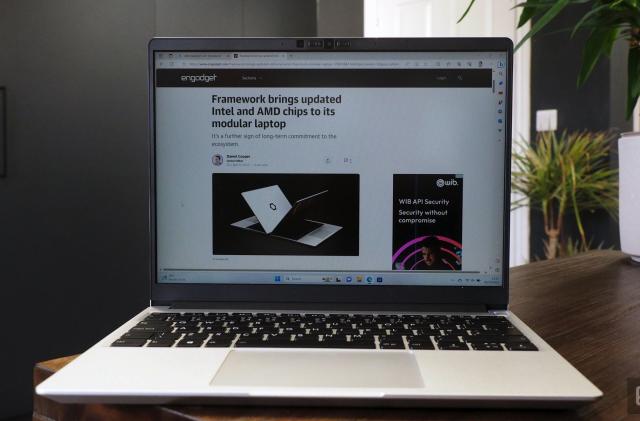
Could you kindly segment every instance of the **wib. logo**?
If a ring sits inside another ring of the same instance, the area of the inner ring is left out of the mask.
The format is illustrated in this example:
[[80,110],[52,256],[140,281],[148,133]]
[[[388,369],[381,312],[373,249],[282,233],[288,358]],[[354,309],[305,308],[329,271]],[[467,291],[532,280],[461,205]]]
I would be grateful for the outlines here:
[[437,187],[441,188],[445,186],[458,186],[458,183],[456,179],[451,179],[445,180],[441,178],[439,178],[438,180],[437,178],[436,185]]
[[215,82],[218,77],[217,74],[209,75],[203,74],[201,75],[182,75],[181,77],[181,81],[183,82],[187,82],[196,83],[201,82],[208,83]]

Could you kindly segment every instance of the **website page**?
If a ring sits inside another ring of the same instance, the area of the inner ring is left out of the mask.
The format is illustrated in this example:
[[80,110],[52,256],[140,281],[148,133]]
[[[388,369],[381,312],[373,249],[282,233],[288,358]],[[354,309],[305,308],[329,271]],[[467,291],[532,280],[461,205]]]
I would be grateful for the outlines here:
[[155,133],[157,264],[159,282],[215,283],[275,283],[369,285],[418,285],[495,286],[501,284],[504,184],[506,53],[252,52],[157,52],[155,59]]

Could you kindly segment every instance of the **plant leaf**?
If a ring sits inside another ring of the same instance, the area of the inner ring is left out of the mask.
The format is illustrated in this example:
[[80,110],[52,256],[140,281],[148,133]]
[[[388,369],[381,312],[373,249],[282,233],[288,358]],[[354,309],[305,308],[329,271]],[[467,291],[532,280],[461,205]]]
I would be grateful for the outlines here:
[[610,7],[610,5],[606,3],[599,6],[595,7],[590,11],[585,14],[577,23],[574,27],[573,32],[572,30],[571,36],[573,37],[578,30],[584,25],[587,20],[602,10]]
[[577,82],[577,86],[581,86],[591,74],[601,55],[605,54],[609,55],[617,36],[618,32],[618,28],[596,28],[591,34],[587,40],[583,52],[583,58],[582,65]]
[[517,28],[519,28],[526,24],[535,15],[536,9],[534,6],[528,5],[525,3],[523,6],[518,23]]
[[456,23],[459,23],[466,17],[476,0],[471,0],[468,6],[463,14]]
[[514,50],[516,50],[524,43],[530,38],[537,33],[543,28],[565,8],[569,4],[570,0],[557,0],[535,23],[528,32],[517,44]]
[[627,100],[626,118],[629,119],[632,115],[634,109],[640,95],[640,47],[636,46],[635,48],[630,48],[628,58],[628,77]]

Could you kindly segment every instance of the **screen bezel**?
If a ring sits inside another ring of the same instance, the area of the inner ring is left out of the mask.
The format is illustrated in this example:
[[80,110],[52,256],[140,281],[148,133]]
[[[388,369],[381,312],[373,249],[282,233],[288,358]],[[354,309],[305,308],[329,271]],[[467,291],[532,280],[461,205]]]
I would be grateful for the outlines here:
[[150,263],[151,305],[171,305],[175,303],[216,303],[220,305],[238,303],[249,306],[253,303],[268,303],[283,307],[287,304],[295,304],[297,308],[317,308],[327,305],[346,309],[366,306],[374,308],[378,305],[397,310],[435,305],[463,306],[479,305],[489,309],[506,309],[508,301],[509,279],[509,244],[510,180],[513,44],[509,38],[338,38],[349,42],[349,47],[334,51],[427,52],[507,52],[505,127],[503,216],[504,222],[502,260],[502,286],[416,286],[396,285],[351,287],[342,285],[187,284],[183,283],[159,283],[157,278],[156,231],[155,147],[155,52],[166,51],[279,51],[288,52],[329,51],[322,48],[299,48],[299,42],[323,38],[153,38],[148,45],[149,91],[150,187],[149,192]]

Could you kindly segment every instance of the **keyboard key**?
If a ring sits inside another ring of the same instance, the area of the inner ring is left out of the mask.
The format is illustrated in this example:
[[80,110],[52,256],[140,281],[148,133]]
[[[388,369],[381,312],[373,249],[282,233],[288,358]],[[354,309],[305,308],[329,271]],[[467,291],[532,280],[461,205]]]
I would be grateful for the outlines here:
[[283,328],[282,333],[288,335],[292,335],[302,333],[306,333],[306,329],[298,327],[290,326]]
[[263,346],[265,342],[263,339],[264,335],[258,334],[242,333],[238,339],[235,343],[235,347],[252,347]]
[[413,329],[408,329],[403,327],[401,328],[394,328],[388,329],[389,335],[392,336],[396,335],[397,336],[409,335],[413,335]]
[[350,335],[350,340],[353,342],[363,341],[366,342],[373,342],[374,340],[374,336],[369,334],[358,334],[354,335]]
[[196,326],[185,325],[181,325],[181,326],[176,327],[175,331],[180,333],[199,332],[200,328]]
[[147,345],[147,347],[172,347],[175,342],[175,340],[163,339],[152,339]]
[[319,347],[325,348],[348,349],[375,349],[375,342],[372,341],[368,342],[352,342],[337,340],[330,341],[323,341],[318,343]]
[[441,334],[440,330],[428,328],[420,328],[415,330],[415,335],[418,336],[424,337],[433,336],[440,336]]
[[232,325],[227,328],[228,333],[237,333],[235,334],[242,333],[247,333],[252,332],[253,328],[247,326],[237,325]]
[[206,334],[213,333],[224,332],[226,331],[226,327],[220,326],[216,326],[206,325],[206,323],[202,329],[202,333],[208,333]]
[[502,346],[498,343],[474,343],[472,344],[471,345],[472,349],[480,351],[486,351],[484,350],[493,351],[501,351],[503,350]]
[[155,335],[153,331],[134,331],[132,332],[128,332],[123,335],[120,339],[148,339]]
[[346,335],[338,334],[324,334],[322,340],[325,341],[330,341],[345,342],[348,340],[347,339]]
[[441,350],[469,350],[469,349],[466,343],[458,342],[438,342],[438,348]]
[[222,323],[226,322],[228,315],[229,314],[223,313],[209,313],[205,315],[204,321],[214,321]]
[[362,331],[368,334],[381,336],[384,335],[388,335],[388,331],[385,329],[381,329],[374,326],[375,327],[365,327]]
[[516,328],[512,326],[500,325],[491,325],[489,326],[485,326],[488,333],[492,333],[505,335],[510,336],[519,336],[523,334]]
[[483,322],[481,323],[484,324],[499,324],[501,323],[506,324],[510,324],[510,323],[506,317],[500,316],[475,316],[475,321]]
[[463,336],[464,341],[471,343],[505,343],[509,337],[501,335],[480,335],[478,336]]
[[402,343],[402,336],[400,335],[379,335],[379,341],[380,343],[385,342],[394,343],[398,343],[396,342]]
[[327,344],[321,345],[320,341],[316,338],[307,338],[297,339],[297,338],[291,343],[291,347],[298,348],[318,348],[322,347]]
[[291,336],[290,334],[276,333],[274,333],[266,334],[266,336],[261,333],[253,334],[249,334],[243,333],[240,338],[254,337],[261,340],[264,335],[266,340],[290,340]]
[[191,317],[189,320],[177,320],[174,324],[174,326],[178,327],[179,326],[190,326],[195,327],[199,325],[199,324],[200,323],[191,321]]
[[372,337],[371,339],[359,340],[353,341],[353,340],[349,342],[349,346],[354,349],[375,349],[375,342]]
[[529,342],[525,343],[524,342],[521,342],[517,343],[508,343],[505,345],[509,351],[538,351],[538,349],[536,346]]
[[529,342],[528,338],[523,335],[518,335],[514,336],[506,336],[505,339],[505,343],[527,343]]
[[241,347],[265,347],[267,343],[267,341],[255,339],[243,339],[241,338],[236,341],[234,346],[238,348]]
[[147,319],[140,321],[137,325],[137,327],[149,326],[154,327],[168,327],[173,323],[164,321],[159,320],[155,320],[151,319],[152,320],[145,320]]
[[172,328],[168,327],[158,327],[158,328],[151,326],[135,326],[128,331],[132,333],[135,332],[148,332],[152,333],[164,331],[168,331]]
[[165,313],[159,312],[157,313],[152,313],[148,314],[145,318],[145,320],[165,320],[170,317],[175,316],[179,313]]
[[439,336],[434,336],[434,340],[439,344],[441,342],[460,342],[459,336],[455,335],[441,335]]
[[481,328],[480,329],[476,328],[472,328],[467,330],[466,329],[466,333],[462,333],[463,336],[482,336],[487,334],[487,331]]
[[269,339],[265,341],[264,342],[264,346],[271,347],[289,347],[293,346],[293,341],[289,338],[279,338],[275,339]]
[[359,329],[355,329],[351,327],[347,327],[349,328],[336,328],[336,332],[337,334],[346,335],[356,335],[360,334],[360,330]]
[[199,347],[203,344],[204,340],[202,339],[188,339],[184,338],[178,342],[176,346],[179,347]]
[[435,350],[435,348],[432,342],[427,338],[427,339],[421,341],[419,340],[413,341],[409,341],[408,345],[409,349],[422,350]]
[[113,347],[140,347],[146,343],[148,341],[145,339],[119,339],[117,340],[110,345]]
[[205,347],[230,347],[232,343],[232,339],[228,338],[219,338],[221,339],[215,338],[217,339],[210,339],[205,345]]
[[174,341],[174,342],[182,336],[180,333],[161,332],[159,333],[154,334],[153,339],[156,340],[161,340]]
[[405,349],[405,346],[403,341],[383,341],[385,342],[380,342],[379,345],[381,349]]
[[230,343],[235,339],[237,335],[230,335],[226,334],[218,335],[213,334],[209,339],[208,342],[210,342],[214,341],[220,343]]
[[189,332],[191,333],[186,333],[183,339],[194,340],[198,340],[203,341],[209,337],[209,333],[199,333]]

